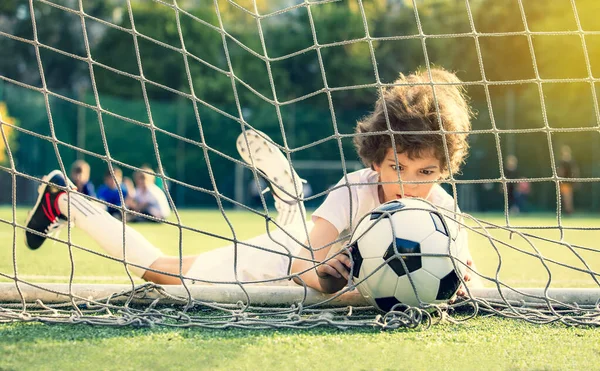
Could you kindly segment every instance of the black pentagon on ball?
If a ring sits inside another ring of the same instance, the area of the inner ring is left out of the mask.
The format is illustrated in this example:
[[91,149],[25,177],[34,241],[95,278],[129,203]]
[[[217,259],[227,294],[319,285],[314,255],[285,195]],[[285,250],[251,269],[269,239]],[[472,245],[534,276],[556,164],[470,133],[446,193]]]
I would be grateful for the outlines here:
[[441,280],[436,298],[436,300],[447,300],[451,299],[458,289],[461,283],[459,278],[454,269]]
[[392,200],[378,207],[371,213],[370,220],[378,219],[382,214],[384,219],[390,215],[405,207],[406,205],[400,201],[396,200]]
[[389,312],[394,306],[394,305],[401,304],[401,303],[397,298],[393,297],[384,297],[382,298],[375,298],[375,301],[377,305],[381,310],[385,312]]
[[431,212],[430,215],[437,231],[447,236],[449,236],[449,234],[443,222],[442,217],[439,213],[435,212]]
[[[394,243],[391,243],[385,253],[383,258],[399,277],[406,275],[406,271],[404,265],[405,264],[409,273],[417,270],[422,267],[421,257],[420,255],[412,256],[405,256],[397,257],[388,261],[391,258],[396,255],[396,251],[394,247]],[[398,254],[413,253],[421,253],[420,244],[416,242],[399,238],[395,238],[395,243]]]
[[349,246],[351,252],[351,256],[353,263],[353,277],[358,278],[360,270],[363,260],[363,258],[360,253],[358,246],[358,241],[355,241],[354,243]]

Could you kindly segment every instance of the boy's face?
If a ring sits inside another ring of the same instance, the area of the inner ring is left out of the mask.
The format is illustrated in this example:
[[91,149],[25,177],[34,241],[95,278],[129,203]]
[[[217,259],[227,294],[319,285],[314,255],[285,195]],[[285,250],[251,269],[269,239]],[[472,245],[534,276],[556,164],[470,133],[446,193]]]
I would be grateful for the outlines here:
[[[404,197],[428,198],[434,184],[441,179],[443,175],[440,160],[435,157],[432,150],[430,153],[424,153],[421,157],[410,159],[406,153],[397,153],[398,167],[397,166],[393,150],[390,148],[381,164],[374,164],[374,168],[379,174],[381,182],[395,182],[392,184],[385,184],[381,185],[380,196],[380,202],[385,202]],[[408,181],[415,181],[432,182],[430,183],[414,184],[403,183]],[[402,180],[402,185],[398,182]]]

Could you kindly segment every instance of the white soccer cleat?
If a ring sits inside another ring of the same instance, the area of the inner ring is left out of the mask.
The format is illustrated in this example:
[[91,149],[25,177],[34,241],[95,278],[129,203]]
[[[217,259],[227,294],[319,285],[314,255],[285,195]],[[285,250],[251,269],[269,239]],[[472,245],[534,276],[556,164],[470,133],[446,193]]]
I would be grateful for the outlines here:
[[270,138],[265,134],[259,131],[250,129],[240,134],[236,142],[237,150],[244,161],[249,164],[254,166],[259,172],[269,183],[269,187],[276,198],[288,204],[294,204],[303,199],[303,181],[294,170],[284,154],[275,146]]

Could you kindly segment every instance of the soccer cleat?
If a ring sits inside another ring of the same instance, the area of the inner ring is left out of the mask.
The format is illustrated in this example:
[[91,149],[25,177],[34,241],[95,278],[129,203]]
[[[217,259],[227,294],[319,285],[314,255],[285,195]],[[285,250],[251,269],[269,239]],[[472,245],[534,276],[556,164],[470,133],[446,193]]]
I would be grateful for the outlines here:
[[[66,191],[55,186],[56,185],[66,187],[67,183],[62,173],[58,170],[55,170],[50,173],[41,179],[47,183],[42,183],[38,189],[39,196],[34,207],[29,214],[26,223],[27,230],[25,231],[26,246],[33,250],[37,249],[43,244],[47,237],[59,231],[66,223],[66,218],[62,216],[58,207],[58,197]],[[32,230],[38,232],[38,234],[31,232]],[[70,181],[68,186],[72,187]]]
[[243,160],[247,163],[255,166],[259,172],[269,183],[269,187],[274,196],[280,200],[288,204],[294,204],[303,198],[303,184],[304,180],[300,179],[296,172],[292,169],[288,160],[267,135],[259,131],[253,130],[246,130],[245,133],[240,134],[236,142],[238,151]]

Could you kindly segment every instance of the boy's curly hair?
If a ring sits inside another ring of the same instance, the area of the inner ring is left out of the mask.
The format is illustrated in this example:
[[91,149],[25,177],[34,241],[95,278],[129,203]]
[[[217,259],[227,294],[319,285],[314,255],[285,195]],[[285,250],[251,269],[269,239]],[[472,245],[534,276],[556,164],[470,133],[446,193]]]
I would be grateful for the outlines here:
[[[417,158],[433,149],[434,155],[441,161],[443,171],[451,170],[453,174],[457,174],[467,154],[469,146],[467,142],[467,137],[471,127],[470,122],[471,112],[460,80],[452,73],[440,68],[435,68],[431,71],[443,129],[447,132],[445,135],[449,158],[446,158],[445,150],[436,108],[431,81],[426,70],[418,71],[408,76],[401,75],[394,83],[401,85],[385,88],[376,103],[374,112],[357,123],[356,134],[386,132],[390,134],[372,135],[355,135],[354,144],[361,159],[365,165],[371,167],[375,164],[381,164],[385,157],[387,150],[392,147],[391,139],[393,136],[397,153],[405,153],[411,158]],[[436,131],[435,133],[411,134],[396,133],[409,131]],[[384,104],[387,109],[390,127],[394,134],[389,131],[384,110]]]

